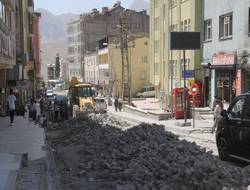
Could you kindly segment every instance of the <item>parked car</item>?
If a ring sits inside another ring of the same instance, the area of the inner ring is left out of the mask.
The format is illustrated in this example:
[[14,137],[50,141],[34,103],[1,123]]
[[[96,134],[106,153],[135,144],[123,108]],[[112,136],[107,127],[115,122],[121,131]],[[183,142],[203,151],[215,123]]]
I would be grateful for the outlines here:
[[59,102],[57,103],[64,102],[62,103],[67,104],[67,96],[61,95],[56,95],[55,98],[55,102]]
[[54,95],[53,90],[48,89],[46,92],[46,96],[49,97],[53,97]]
[[221,160],[226,160],[230,158],[234,158],[249,162],[250,162],[250,93],[244,94],[235,98],[233,102],[230,104],[228,109],[221,112],[222,118],[219,122],[216,134],[216,140],[219,156]]
[[153,86],[146,86],[142,88],[136,95],[136,97],[147,98],[151,97],[155,97],[155,87]]
[[95,112],[99,112],[103,113],[107,112],[107,104],[104,97],[98,97],[94,98],[95,105],[94,108]]

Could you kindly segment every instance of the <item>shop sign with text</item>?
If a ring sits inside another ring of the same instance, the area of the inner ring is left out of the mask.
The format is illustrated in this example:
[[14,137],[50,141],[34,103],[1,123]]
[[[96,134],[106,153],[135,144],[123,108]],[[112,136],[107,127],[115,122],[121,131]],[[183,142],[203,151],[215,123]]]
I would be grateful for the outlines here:
[[220,53],[221,54],[216,54],[213,56],[212,65],[234,65],[235,63],[235,56],[234,54],[230,54]]

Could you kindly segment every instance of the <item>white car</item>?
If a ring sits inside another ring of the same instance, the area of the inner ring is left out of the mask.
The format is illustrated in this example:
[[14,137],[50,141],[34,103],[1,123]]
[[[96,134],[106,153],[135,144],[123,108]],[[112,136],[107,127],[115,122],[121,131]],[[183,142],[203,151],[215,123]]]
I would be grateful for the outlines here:
[[105,112],[103,113],[107,112],[107,104],[105,100],[105,98],[101,97],[97,97],[95,98],[94,99],[95,103],[95,107],[94,108],[96,112]]
[[53,97],[54,95],[53,90],[47,90],[46,92],[46,96],[49,97]]
[[136,95],[136,97],[144,98],[155,97],[155,87],[153,86],[146,86],[142,88]]

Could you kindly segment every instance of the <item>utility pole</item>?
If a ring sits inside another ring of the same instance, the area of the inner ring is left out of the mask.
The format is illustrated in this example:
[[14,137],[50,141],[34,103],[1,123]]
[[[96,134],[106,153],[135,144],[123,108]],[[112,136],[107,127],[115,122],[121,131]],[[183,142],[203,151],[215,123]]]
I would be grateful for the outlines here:
[[125,100],[125,96],[128,96],[128,100],[130,105],[131,103],[131,97],[130,80],[129,63],[128,43],[128,32],[129,28],[128,15],[124,10],[120,15],[119,22],[121,34],[121,50],[122,72],[121,91],[122,99]]

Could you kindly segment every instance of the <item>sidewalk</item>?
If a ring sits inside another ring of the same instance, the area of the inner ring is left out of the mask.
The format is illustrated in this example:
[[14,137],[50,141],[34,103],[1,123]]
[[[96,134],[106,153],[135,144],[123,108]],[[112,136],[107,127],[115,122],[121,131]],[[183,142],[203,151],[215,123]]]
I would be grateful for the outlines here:
[[[115,107],[108,107],[108,112],[112,115],[125,119],[129,121],[134,124],[138,124],[143,122],[148,123],[153,123],[165,126],[167,131],[173,132],[176,133],[188,134],[195,133],[207,133],[211,128],[213,123],[209,121],[203,120],[195,120],[195,128],[192,127],[194,126],[187,127],[183,127],[177,126],[178,121],[179,122],[184,123],[184,120],[168,120],[160,121],[149,118],[141,117],[143,116],[135,115],[130,113],[124,112],[126,111],[120,112],[116,112],[114,108]],[[192,123],[190,124],[193,124],[193,121],[194,120],[190,119],[187,121]]]
[[34,125],[34,123],[28,121],[28,118],[15,117],[15,125],[12,127],[9,126],[9,117],[0,117],[0,190],[14,189],[19,177],[22,167],[25,156],[23,155],[28,155],[28,160],[37,160],[45,157],[46,153],[41,149],[44,145],[44,130]]

